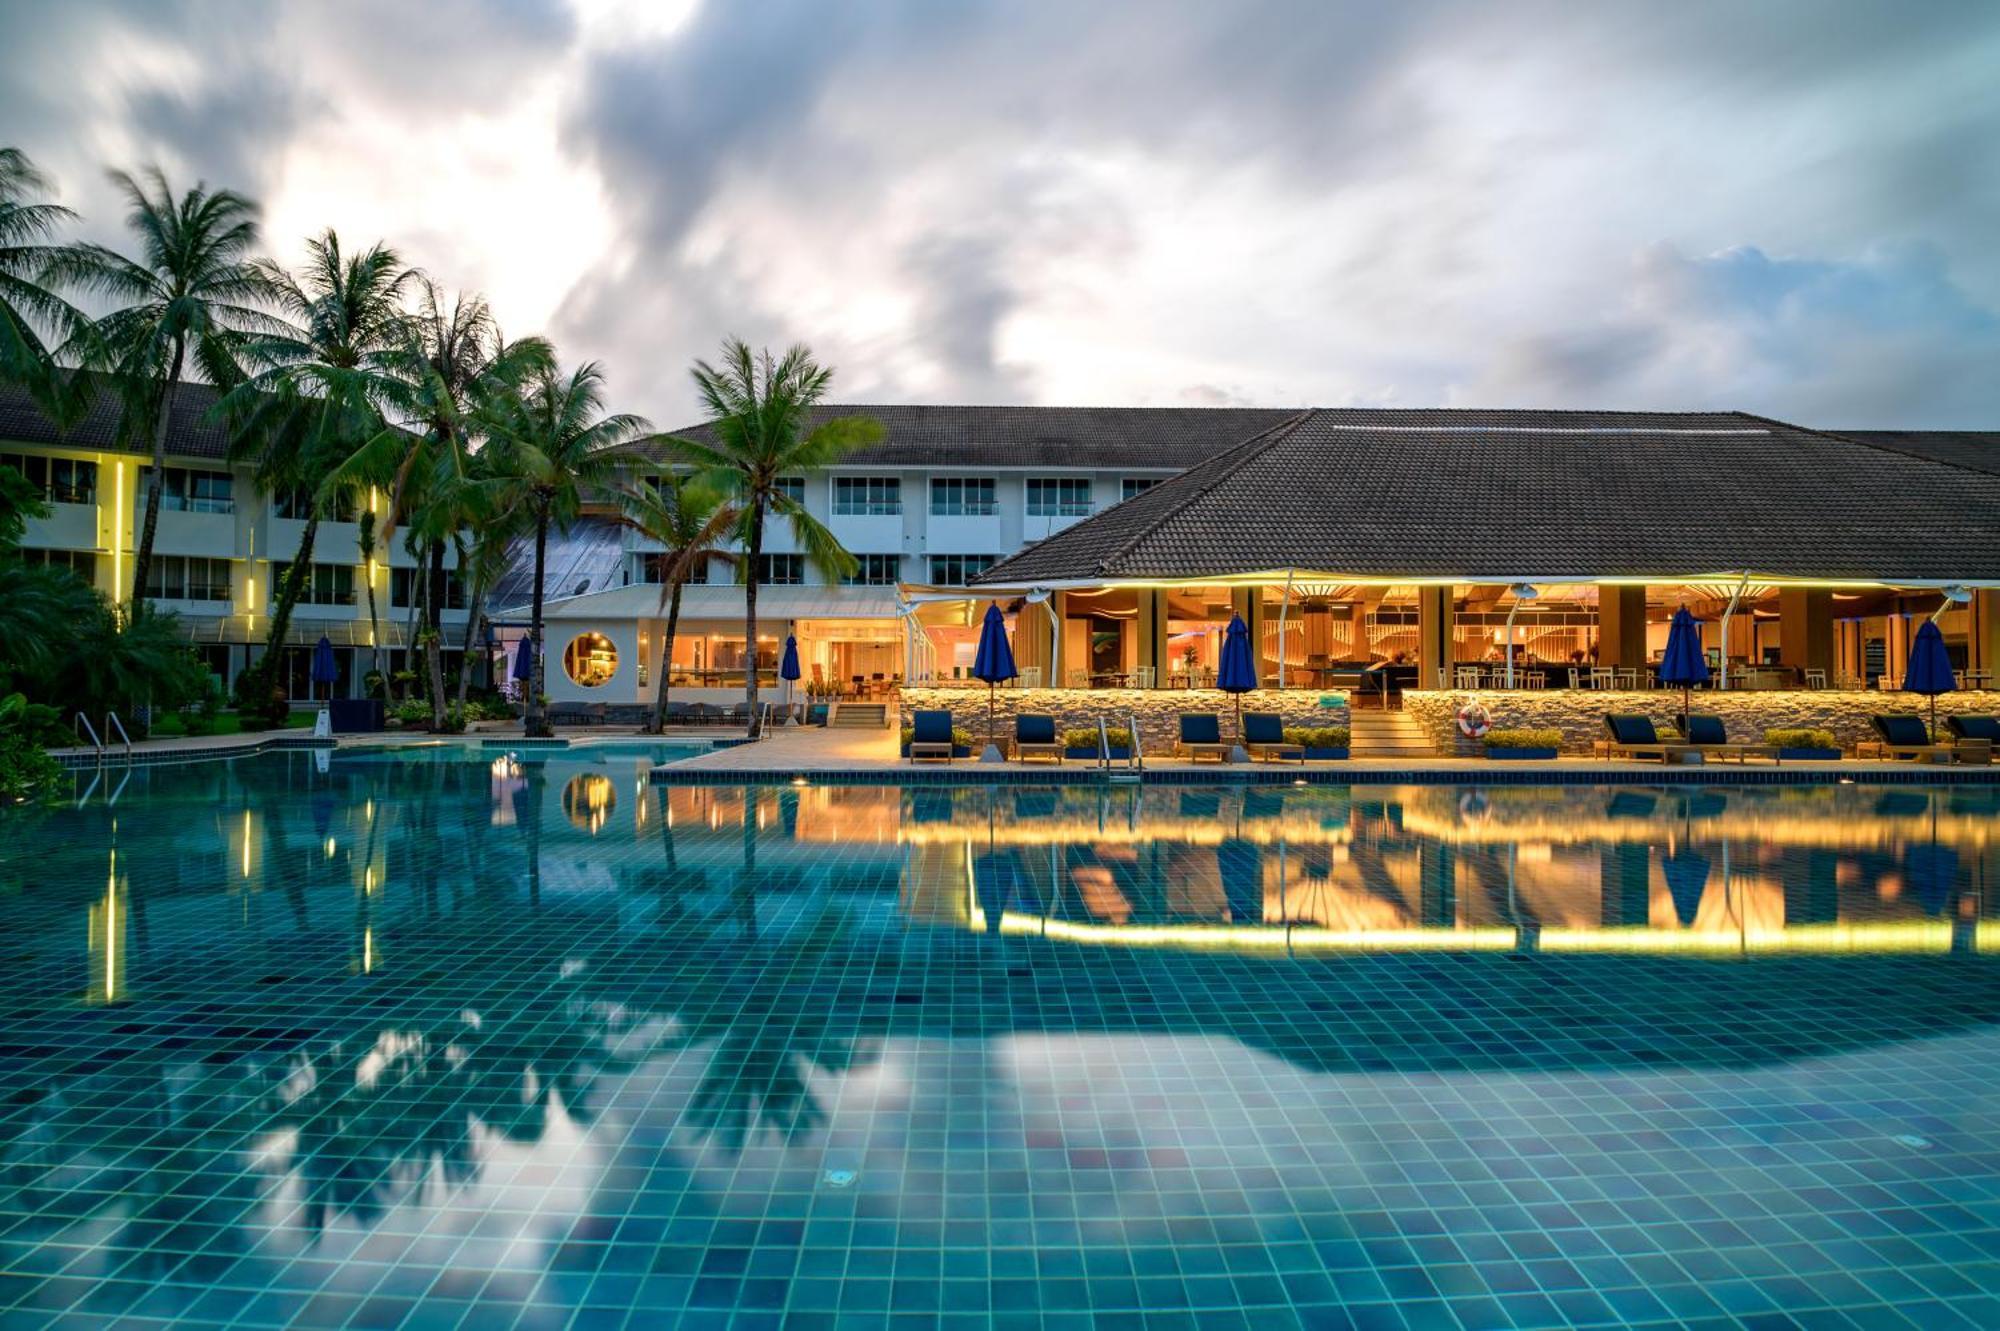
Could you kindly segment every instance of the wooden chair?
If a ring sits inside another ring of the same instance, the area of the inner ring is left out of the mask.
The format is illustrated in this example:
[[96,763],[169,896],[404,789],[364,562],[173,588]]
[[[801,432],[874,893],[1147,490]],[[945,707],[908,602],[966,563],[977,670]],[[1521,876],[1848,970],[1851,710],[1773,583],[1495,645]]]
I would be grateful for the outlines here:
[[1056,729],[1055,719],[1052,715],[1020,713],[1015,716],[1015,748],[1017,760],[1025,762],[1032,758],[1052,758],[1059,766],[1064,758],[1063,746]]
[[1247,713],[1243,717],[1244,743],[1251,758],[1271,761],[1304,761],[1304,746],[1286,741],[1283,736],[1282,718],[1279,714]]
[[1219,762],[1226,761],[1231,746],[1221,739],[1219,717],[1213,713],[1181,714],[1178,719],[1179,727],[1179,738],[1176,745],[1176,754],[1192,762],[1207,757]]

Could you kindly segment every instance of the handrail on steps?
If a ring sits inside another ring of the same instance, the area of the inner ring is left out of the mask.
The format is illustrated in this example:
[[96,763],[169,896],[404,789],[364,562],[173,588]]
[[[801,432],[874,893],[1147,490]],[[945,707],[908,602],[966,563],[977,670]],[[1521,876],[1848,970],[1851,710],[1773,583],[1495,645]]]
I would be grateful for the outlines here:
[[1143,771],[1143,754],[1139,727],[1136,719],[1136,715],[1128,710],[1127,719],[1131,740],[1129,766]]
[[133,758],[134,744],[122,722],[115,711],[107,711],[106,717],[105,734],[108,738],[114,730],[123,742],[128,762]]
[[104,755],[105,746],[86,714],[80,711],[75,714],[72,728],[79,738],[87,736],[91,745],[96,750],[101,762]]

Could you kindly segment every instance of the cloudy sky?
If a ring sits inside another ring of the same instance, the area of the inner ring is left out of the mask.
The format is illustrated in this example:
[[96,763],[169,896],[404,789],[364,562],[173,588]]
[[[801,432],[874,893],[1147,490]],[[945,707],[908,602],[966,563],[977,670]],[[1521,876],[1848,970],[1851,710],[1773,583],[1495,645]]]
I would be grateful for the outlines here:
[[119,239],[104,166],[159,163],[176,182],[230,184],[263,201],[270,249],[294,257],[304,236],[332,224],[351,245],[383,237],[446,282],[487,291],[509,333],[548,332],[569,359],[603,359],[619,405],[677,426],[693,415],[685,367],[728,335],[814,347],[849,401],[1743,408],[1822,425],[2000,428],[2000,7],[1979,0],[1390,3],[1385,0],[1104,0],[328,0],[0,0],[0,135],[44,164],[97,239]]

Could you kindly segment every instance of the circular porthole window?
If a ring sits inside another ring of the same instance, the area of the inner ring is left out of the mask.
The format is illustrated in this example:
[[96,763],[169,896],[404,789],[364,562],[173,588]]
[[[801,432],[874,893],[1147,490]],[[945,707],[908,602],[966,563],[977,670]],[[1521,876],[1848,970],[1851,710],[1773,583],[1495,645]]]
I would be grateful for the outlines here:
[[563,665],[568,678],[578,686],[586,688],[600,687],[609,682],[617,670],[617,653],[610,640],[597,632],[583,633],[573,639],[564,652]]
[[562,791],[562,807],[571,824],[595,836],[615,808],[617,803],[615,789],[609,777],[599,774],[586,774],[571,778]]

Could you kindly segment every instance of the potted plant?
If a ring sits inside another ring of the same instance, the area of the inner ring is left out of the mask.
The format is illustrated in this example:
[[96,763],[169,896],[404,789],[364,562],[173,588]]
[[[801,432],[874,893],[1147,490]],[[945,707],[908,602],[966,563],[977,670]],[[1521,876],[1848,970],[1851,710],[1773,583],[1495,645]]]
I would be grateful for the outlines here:
[[[1095,759],[1099,756],[1099,732],[1095,726],[1066,728],[1061,735],[1066,758],[1086,760]],[[1113,759],[1129,759],[1133,739],[1130,729],[1122,727],[1107,727],[1104,736],[1110,747],[1109,757]]]
[[1821,728],[1769,728],[1764,733],[1764,742],[1776,750],[1778,760],[1806,760],[1829,761],[1838,760],[1842,755],[1835,735],[1829,730]]
[[1302,746],[1305,758],[1311,760],[1346,760],[1350,754],[1350,726],[1298,726],[1284,728],[1283,737],[1287,743]]
[[1489,759],[1506,761],[1554,759],[1558,753],[1561,741],[1561,731],[1554,728],[1494,728],[1484,736],[1486,755]]
[[[971,731],[964,727],[954,725],[952,732],[954,757],[970,757],[973,751],[974,737]],[[914,732],[914,726],[901,727],[899,744],[901,756],[907,757]]]

